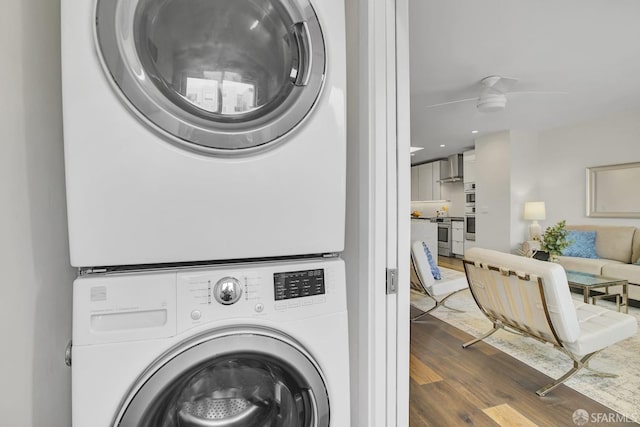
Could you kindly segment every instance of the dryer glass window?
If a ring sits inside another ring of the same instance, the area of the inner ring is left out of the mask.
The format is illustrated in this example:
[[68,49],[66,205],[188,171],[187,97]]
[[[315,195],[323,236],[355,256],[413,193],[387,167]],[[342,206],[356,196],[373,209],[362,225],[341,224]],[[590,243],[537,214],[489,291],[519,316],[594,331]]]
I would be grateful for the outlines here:
[[134,24],[136,48],[145,69],[161,92],[185,109],[201,116],[230,121],[250,120],[253,116],[264,114],[261,110],[272,110],[288,97],[295,83],[299,59],[292,19],[278,1],[206,0],[143,0],[138,4]]
[[134,110],[135,115],[173,142],[199,150],[227,154],[233,151],[256,148],[276,141],[294,129],[312,110],[321,93],[325,79],[326,54],[324,40],[318,19],[309,0],[97,0],[96,32],[99,48],[108,76],[113,79],[116,92],[127,100],[126,105]]

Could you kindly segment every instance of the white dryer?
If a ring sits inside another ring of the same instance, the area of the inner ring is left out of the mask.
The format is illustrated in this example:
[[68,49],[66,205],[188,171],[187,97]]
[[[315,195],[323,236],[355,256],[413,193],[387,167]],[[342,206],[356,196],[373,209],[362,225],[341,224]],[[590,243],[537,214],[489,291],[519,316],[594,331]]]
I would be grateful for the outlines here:
[[128,265],[275,257],[340,252],[344,245],[345,176],[345,30],[343,0],[107,0],[82,1],[62,0],[62,73],[66,176],[71,262],[76,267]]
[[79,277],[74,284],[72,371],[72,419],[74,427],[134,426],[138,427],[201,426],[343,427],[350,425],[349,362],[344,264],[341,259],[311,259],[304,261],[229,265],[192,269],[136,272]]

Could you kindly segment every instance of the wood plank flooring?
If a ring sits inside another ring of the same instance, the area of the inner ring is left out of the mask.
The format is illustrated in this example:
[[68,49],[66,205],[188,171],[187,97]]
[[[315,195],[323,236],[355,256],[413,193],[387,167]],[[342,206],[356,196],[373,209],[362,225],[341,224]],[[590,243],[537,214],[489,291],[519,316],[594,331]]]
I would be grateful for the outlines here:
[[[553,380],[545,375],[487,344],[480,342],[466,349],[461,348],[461,344],[472,339],[470,335],[428,314],[422,323],[411,323],[410,395],[410,427],[460,426],[574,426],[573,413],[578,409],[583,409],[590,413],[616,413],[606,407],[563,385],[557,388],[544,397],[537,397],[534,391]],[[461,260],[439,257],[439,265],[462,270]],[[606,426],[638,425],[631,423],[611,423]],[[411,316],[420,312],[411,308]]]

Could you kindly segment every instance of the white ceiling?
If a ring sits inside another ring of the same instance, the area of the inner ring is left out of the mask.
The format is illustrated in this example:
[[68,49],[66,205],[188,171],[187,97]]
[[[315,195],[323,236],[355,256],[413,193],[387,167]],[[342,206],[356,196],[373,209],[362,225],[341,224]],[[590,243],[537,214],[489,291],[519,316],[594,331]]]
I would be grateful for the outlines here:
[[[507,129],[535,131],[581,122],[625,110],[640,109],[640,0],[410,0],[411,145],[425,147],[411,158],[413,164],[461,152],[473,146],[476,137]],[[490,75],[517,77],[519,81],[512,90],[565,91],[567,95],[525,94],[509,96],[505,111],[490,113],[479,113],[473,101],[432,108],[424,106],[460,99],[477,97],[480,91],[479,80]],[[478,135],[472,135],[471,130],[479,130]]]

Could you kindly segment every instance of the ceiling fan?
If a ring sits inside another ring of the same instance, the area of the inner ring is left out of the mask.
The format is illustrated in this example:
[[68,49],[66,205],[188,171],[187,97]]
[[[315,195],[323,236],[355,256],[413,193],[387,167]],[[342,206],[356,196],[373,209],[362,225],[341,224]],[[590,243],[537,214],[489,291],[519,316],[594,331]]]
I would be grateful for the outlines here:
[[493,75],[486,77],[479,81],[480,91],[479,96],[471,98],[462,99],[429,105],[425,108],[433,108],[453,104],[474,101],[479,112],[495,112],[504,110],[507,103],[507,96],[517,94],[567,94],[567,92],[555,91],[512,91],[511,88],[520,80],[516,78]]

